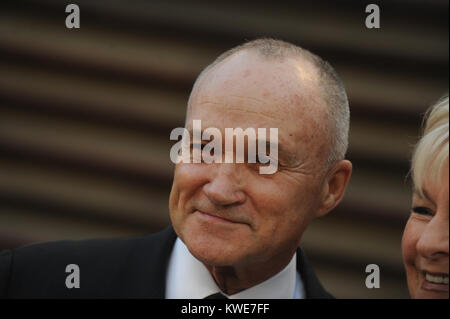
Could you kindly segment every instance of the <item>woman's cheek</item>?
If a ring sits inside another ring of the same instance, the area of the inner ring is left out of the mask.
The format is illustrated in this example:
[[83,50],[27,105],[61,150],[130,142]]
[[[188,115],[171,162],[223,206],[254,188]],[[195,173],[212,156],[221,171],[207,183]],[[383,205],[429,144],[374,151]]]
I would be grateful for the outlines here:
[[416,222],[410,218],[407,223],[403,234],[402,243],[402,251],[403,257],[405,264],[409,264],[414,263],[416,251],[415,246],[416,248],[416,243],[418,238],[416,234],[415,228],[416,228],[414,224]]
[[412,298],[416,298],[415,297],[416,292],[419,287],[419,271],[416,264],[417,258],[417,250],[416,248],[418,240],[420,237],[422,227],[421,222],[414,219],[414,217],[410,217],[405,228],[402,240],[402,251],[405,267],[407,278],[407,282],[409,291]]

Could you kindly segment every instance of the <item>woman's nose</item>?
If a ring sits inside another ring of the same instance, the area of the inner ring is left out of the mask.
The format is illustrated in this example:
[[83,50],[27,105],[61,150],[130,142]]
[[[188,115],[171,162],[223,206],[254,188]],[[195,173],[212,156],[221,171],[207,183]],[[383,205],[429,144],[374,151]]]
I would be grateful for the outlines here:
[[449,227],[448,218],[442,218],[443,214],[437,212],[435,216],[429,221],[424,230],[417,243],[417,249],[420,254],[424,257],[430,259],[438,259],[442,257],[448,258],[449,252]]

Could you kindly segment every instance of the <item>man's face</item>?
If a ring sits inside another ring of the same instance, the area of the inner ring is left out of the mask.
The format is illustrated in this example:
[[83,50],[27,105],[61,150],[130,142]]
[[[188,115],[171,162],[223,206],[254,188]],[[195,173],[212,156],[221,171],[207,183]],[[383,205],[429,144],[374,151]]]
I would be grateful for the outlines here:
[[308,62],[288,59],[282,62],[265,60],[252,52],[241,51],[217,65],[202,78],[192,95],[185,128],[192,129],[192,120],[201,120],[202,128],[217,127],[225,138],[225,128],[267,128],[278,128],[279,153],[278,158],[279,164],[276,173],[269,175],[260,174],[258,164],[242,163],[180,163],[176,165],[169,205],[172,223],[177,234],[196,258],[211,266],[230,266],[257,263],[262,264],[274,258],[287,259],[297,248],[303,232],[320,205],[323,182],[323,168],[328,152],[329,141],[321,128],[328,120],[319,93],[314,69]]

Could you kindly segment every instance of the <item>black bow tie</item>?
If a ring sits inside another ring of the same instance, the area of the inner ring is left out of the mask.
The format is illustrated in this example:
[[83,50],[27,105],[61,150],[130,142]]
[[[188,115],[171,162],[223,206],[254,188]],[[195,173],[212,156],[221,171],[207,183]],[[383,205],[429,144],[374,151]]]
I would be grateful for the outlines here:
[[226,296],[219,292],[220,293],[216,293],[208,296],[203,299],[229,299]]

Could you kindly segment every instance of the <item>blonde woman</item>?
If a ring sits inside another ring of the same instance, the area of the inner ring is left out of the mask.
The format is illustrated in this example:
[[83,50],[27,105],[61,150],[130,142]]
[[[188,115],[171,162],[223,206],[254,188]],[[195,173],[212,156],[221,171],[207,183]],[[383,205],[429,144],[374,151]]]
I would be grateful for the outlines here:
[[414,188],[413,193],[411,214],[405,228],[402,241],[403,260],[405,265],[409,292],[412,298],[449,298],[448,282],[449,268],[449,99],[447,94],[429,110],[425,118],[423,134],[414,151],[411,170]]

